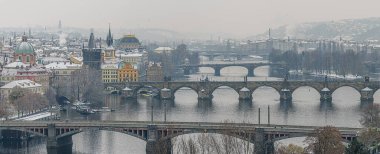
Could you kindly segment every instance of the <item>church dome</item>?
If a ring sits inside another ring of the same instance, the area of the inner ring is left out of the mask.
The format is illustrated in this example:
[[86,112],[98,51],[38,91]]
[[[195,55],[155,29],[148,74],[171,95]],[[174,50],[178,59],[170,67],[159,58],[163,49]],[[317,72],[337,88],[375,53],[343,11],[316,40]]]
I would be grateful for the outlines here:
[[25,35],[22,37],[22,41],[20,45],[16,48],[15,53],[24,54],[33,54],[34,52],[34,48],[31,44],[27,42],[27,39]]
[[120,39],[120,43],[135,43],[140,44],[139,40],[133,35],[128,35],[124,36],[124,37]]

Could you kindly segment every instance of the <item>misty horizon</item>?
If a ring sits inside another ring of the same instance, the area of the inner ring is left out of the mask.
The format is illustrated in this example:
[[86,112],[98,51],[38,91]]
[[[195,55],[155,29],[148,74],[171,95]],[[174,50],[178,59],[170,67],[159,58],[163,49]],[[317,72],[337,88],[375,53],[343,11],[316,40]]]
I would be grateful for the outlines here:
[[[240,0],[236,1],[218,0],[212,0],[204,1],[198,0],[188,1],[164,0],[158,1],[138,0],[111,0],[107,1],[99,0],[83,0],[79,1],[67,0],[34,0],[30,1],[20,0],[0,0],[0,13],[2,21],[1,27],[18,27],[22,28],[39,26],[44,27],[58,27],[58,21],[61,20],[64,27],[73,27],[77,28],[101,30],[108,29],[108,24],[111,24],[112,29],[160,29],[183,33],[204,34],[217,36],[223,34],[238,38],[244,38],[250,36],[264,33],[270,28],[276,28],[285,25],[325,21],[333,21],[345,19],[352,19],[377,17],[380,12],[377,7],[380,2],[375,2],[370,0],[360,1],[348,0],[350,1],[339,0],[332,2],[328,0],[310,0],[306,2],[303,0],[289,0],[285,1],[271,0]],[[127,34],[135,32],[124,32]]]

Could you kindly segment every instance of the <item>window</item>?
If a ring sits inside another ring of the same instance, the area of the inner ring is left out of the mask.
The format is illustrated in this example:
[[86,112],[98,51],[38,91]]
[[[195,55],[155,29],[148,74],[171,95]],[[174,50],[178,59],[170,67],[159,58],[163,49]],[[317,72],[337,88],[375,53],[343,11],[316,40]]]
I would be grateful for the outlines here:
[[26,62],[30,62],[30,57],[28,55],[26,58]]

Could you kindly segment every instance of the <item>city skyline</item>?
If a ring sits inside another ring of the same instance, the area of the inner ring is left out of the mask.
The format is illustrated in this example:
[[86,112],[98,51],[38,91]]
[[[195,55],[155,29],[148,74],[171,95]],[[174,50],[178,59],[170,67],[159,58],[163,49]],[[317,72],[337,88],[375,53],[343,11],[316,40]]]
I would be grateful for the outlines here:
[[258,34],[265,32],[269,27],[274,28],[284,25],[290,25],[299,23],[361,18],[376,17],[380,12],[376,7],[380,2],[365,0],[367,2],[350,0],[348,1],[338,0],[333,2],[326,0],[288,0],[284,1],[272,0],[267,1],[261,0],[257,0],[251,1],[247,0],[231,1],[210,0],[206,1],[197,0],[187,1],[163,0],[159,1],[138,0],[129,0],[125,1],[119,0],[102,1],[98,0],[93,1],[85,0],[80,1],[66,0],[36,0],[32,1],[18,0],[0,0],[0,12],[2,20],[0,27],[32,27],[37,25],[42,26],[58,26],[58,21],[62,20],[63,26],[83,28],[107,28],[110,22],[115,29],[148,29],[153,28],[171,30],[183,33],[231,34],[240,38]]

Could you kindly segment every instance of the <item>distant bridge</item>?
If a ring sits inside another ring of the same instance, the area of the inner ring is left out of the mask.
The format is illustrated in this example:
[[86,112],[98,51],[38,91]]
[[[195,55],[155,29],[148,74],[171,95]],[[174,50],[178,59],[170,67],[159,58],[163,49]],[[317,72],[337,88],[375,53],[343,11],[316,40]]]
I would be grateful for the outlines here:
[[[87,130],[103,130],[123,133],[137,138],[147,142],[146,151],[149,154],[157,153],[157,150],[166,149],[165,153],[170,153],[171,149],[171,138],[186,134],[197,133],[213,133],[227,135],[242,139],[254,144],[255,153],[264,154],[272,154],[274,151],[274,142],[283,139],[295,137],[303,137],[313,135],[317,126],[302,126],[280,125],[264,125],[241,123],[221,123],[199,122],[156,122],[152,123],[147,121],[73,121],[61,122],[57,121],[49,122],[34,121],[30,122],[22,121],[17,122],[13,121],[4,121],[0,125],[0,130],[11,130],[25,132],[29,135],[33,134],[38,136],[47,137],[47,148],[48,154],[55,154],[64,149],[71,149],[73,144],[72,136]],[[358,132],[361,128],[338,127],[337,129],[341,132],[342,137],[342,141],[351,141],[358,136]]]
[[184,69],[184,74],[187,75],[189,75],[192,69],[202,67],[209,67],[214,69],[214,76],[219,76],[221,75],[220,70],[226,67],[237,66],[243,67],[247,69],[248,71],[248,77],[254,77],[254,71],[257,67],[266,66],[271,66],[271,67],[275,66],[283,68],[284,66],[283,64],[269,63],[226,63],[222,64],[208,64],[190,65],[184,65],[180,66]]
[[153,87],[161,90],[161,99],[174,99],[174,95],[176,91],[182,88],[189,88],[195,91],[198,95],[198,99],[203,100],[211,100],[213,97],[213,92],[218,88],[224,86],[229,87],[234,90],[239,94],[239,99],[244,100],[252,100],[252,93],[257,89],[261,87],[270,87],[276,90],[280,96],[280,101],[291,101],[293,93],[295,90],[301,87],[309,87],[313,88],[320,93],[320,97],[321,101],[331,102],[333,92],[342,87],[352,87],[360,93],[362,101],[372,102],[374,93],[380,88],[380,82],[370,81],[338,81],[330,82],[326,80],[324,81],[271,81],[232,81],[225,82],[221,81],[188,81],[150,82],[137,82],[115,83],[105,83],[104,87],[112,87],[123,92],[123,96],[129,98],[136,98],[138,94],[139,89],[146,87]]

